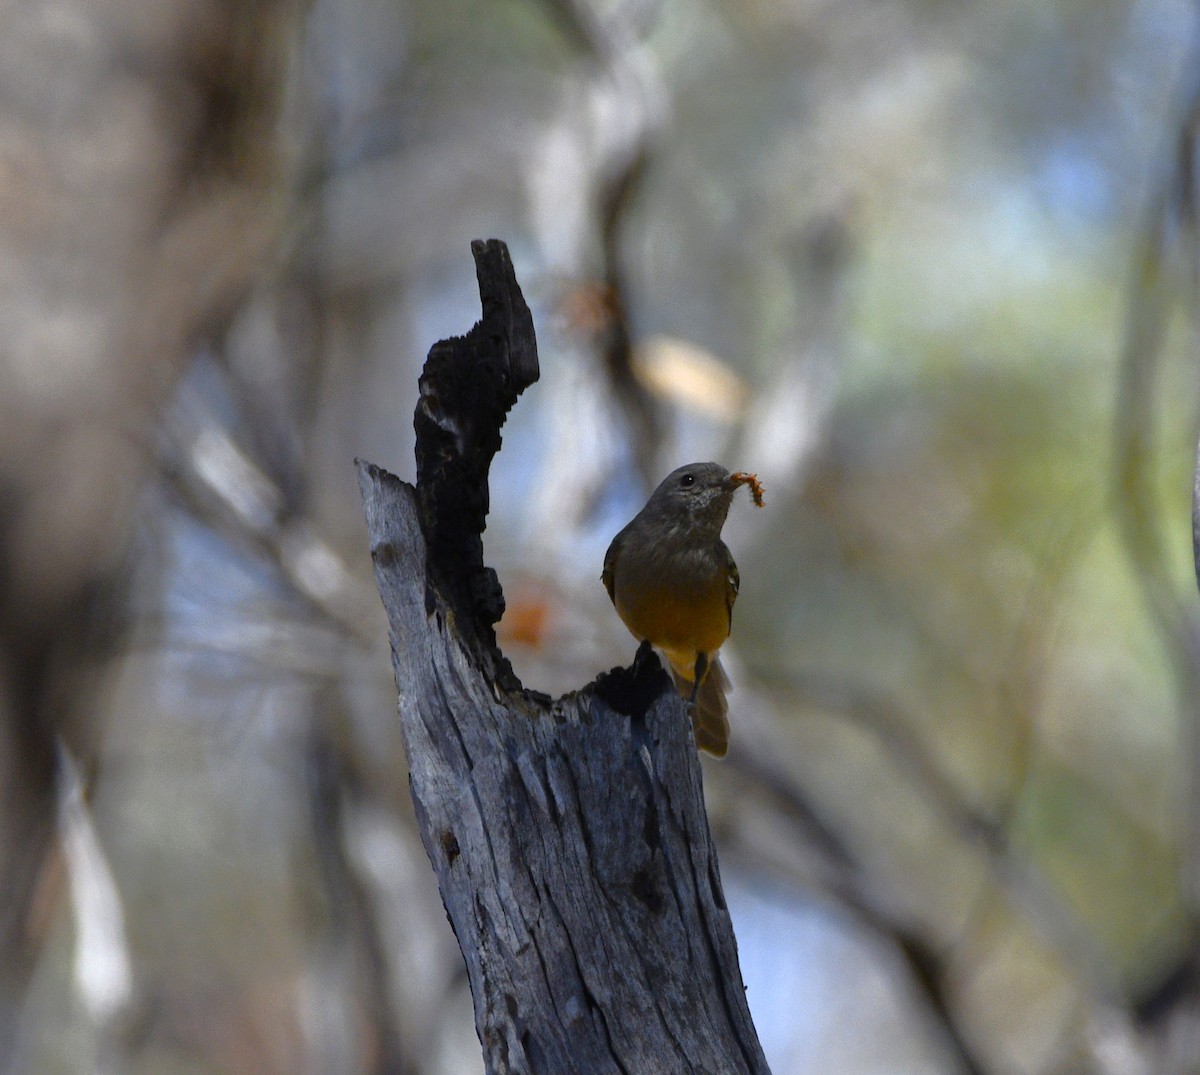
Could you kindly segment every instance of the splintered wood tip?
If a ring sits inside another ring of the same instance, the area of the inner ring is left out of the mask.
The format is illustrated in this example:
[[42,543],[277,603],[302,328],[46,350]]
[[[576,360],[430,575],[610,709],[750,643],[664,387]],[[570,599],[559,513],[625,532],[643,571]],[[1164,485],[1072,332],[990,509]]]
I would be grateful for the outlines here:
[[760,508],[764,507],[763,487],[756,474],[742,471],[732,473],[732,478],[737,484],[748,486],[755,505]]

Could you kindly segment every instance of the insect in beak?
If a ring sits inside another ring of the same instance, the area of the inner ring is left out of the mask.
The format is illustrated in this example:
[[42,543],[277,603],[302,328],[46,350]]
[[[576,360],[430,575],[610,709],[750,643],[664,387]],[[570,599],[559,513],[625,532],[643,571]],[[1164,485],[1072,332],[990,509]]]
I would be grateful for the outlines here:
[[742,471],[737,471],[730,475],[730,481],[735,489],[742,485],[747,485],[755,505],[760,508],[764,507],[763,487],[755,474]]

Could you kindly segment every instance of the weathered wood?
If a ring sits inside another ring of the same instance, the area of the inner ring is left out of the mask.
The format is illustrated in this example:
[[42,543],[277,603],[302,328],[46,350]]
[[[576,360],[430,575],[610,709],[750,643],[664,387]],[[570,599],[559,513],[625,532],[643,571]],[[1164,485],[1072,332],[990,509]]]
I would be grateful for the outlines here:
[[521,390],[538,377],[533,327],[503,243],[473,243],[485,316],[467,337],[435,345],[422,378],[417,418],[418,488],[370,464],[358,463],[377,581],[389,620],[410,784],[422,835],[466,963],[488,1073],[762,1073],[768,1070],[750,1018],[703,802],[700,770],[686,709],[652,652],[644,647],[630,669],[619,669],[556,701],[523,690],[495,648],[492,625],[504,607],[495,576],[483,565],[481,535],[487,508],[487,473],[504,417]]

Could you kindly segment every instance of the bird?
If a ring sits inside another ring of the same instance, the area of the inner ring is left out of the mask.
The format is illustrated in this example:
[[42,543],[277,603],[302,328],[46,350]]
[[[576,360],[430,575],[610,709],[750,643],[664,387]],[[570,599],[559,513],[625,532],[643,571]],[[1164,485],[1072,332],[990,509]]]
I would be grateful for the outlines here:
[[716,462],[698,462],[679,467],[662,480],[640,512],[614,537],[605,555],[601,579],[622,622],[639,641],[648,641],[666,656],[677,690],[691,702],[693,731],[697,747],[718,758],[727,755],[729,737],[727,694],[730,684],[717,653],[730,634],[733,610],[741,580],[733,557],[720,535],[736,490],[748,484],[755,504],[762,507],[762,488],[755,475],[741,471],[732,473]]

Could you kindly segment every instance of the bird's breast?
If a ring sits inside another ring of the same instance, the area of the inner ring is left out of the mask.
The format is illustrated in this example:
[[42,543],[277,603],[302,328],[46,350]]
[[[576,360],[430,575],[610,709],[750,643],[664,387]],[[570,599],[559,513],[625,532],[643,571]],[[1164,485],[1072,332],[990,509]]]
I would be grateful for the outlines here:
[[730,624],[725,563],[708,556],[681,558],[679,562],[652,557],[641,559],[623,555],[614,572],[614,603],[621,618],[634,635],[666,650],[682,653],[714,652],[728,637]]

